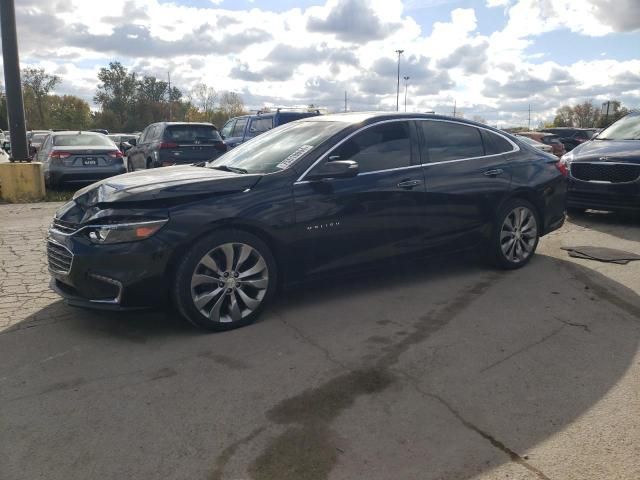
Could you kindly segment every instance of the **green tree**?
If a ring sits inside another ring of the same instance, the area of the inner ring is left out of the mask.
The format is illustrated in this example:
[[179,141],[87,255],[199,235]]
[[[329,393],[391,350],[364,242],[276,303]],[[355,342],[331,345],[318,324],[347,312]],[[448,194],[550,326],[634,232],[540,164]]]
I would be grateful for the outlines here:
[[119,62],[111,62],[108,68],[101,68],[98,74],[99,85],[94,100],[101,108],[103,112],[110,111],[116,116],[120,123],[120,129],[127,123],[128,118],[131,107],[136,97],[138,84],[136,72],[129,73],[127,69]]
[[629,109],[623,106],[619,100],[614,100],[610,102],[609,111],[608,115],[602,113],[600,116],[600,120],[597,127],[603,128],[607,127],[616,121],[625,116],[629,113]]
[[600,110],[594,105],[592,101],[586,101],[573,107],[574,119],[574,126],[580,128],[589,128],[594,127],[598,124],[600,117]]
[[553,127],[570,127],[574,125],[574,115],[573,108],[568,105],[564,105],[557,110],[553,123]]
[[47,119],[45,114],[46,108],[47,98],[51,92],[61,81],[60,76],[48,74],[43,68],[26,68],[22,70],[22,82],[25,92],[25,96],[29,96],[33,99],[37,113],[37,125],[32,117],[31,128],[47,128]]
[[49,128],[78,130],[87,129],[91,126],[91,112],[89,104],[85,101],[75,96],[67,95],[62,96],[50,96],[48,100],[49,122]]

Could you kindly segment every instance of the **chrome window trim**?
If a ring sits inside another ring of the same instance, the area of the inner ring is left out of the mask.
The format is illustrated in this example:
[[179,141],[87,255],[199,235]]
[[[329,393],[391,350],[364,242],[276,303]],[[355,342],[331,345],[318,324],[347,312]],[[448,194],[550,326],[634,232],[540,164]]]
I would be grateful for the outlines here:
[[420,117],[405,118],[390,119],[377,122],[364,126],[349,135],[340,141],[316,160],[311,166],[306,169],[293,184],[299,184],[312,183],[303,179],[305,176],[322,161],[326,159],[331,153],[354,136],[363,131],[369,128],[387,123],[398,122],[424,121],[452,123],[479,129],[501,137],[506,140],[512,145],[513,149],[507,152],[495,154],[436,162],[426,163],[420,163],[420,164],[375,171],[359,173],[358,176],[405,169],[435,165],[458,162],[483,158],[489,158],[519,152],[521,149],[517,144],[507,137],[488,128],[468,124],[453,120],[441,119],[432,119]]

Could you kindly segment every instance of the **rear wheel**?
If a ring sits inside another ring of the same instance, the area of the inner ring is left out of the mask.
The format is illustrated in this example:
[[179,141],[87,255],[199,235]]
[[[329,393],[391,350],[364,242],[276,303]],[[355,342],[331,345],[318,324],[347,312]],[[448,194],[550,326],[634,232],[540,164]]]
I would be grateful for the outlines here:
[[274,258],[267,245],[254,235],[241,231],[222,231],[208,235],[193,246],[185,256],[178,268],[174,286],[174,300],[181,314],[194,325],[210,330],[219,331],[232,329],[250,324],[257,318],[264,304],[275,291],[277,271]]
[[536,250],[540,233],[540,221],[535,207],[529,202],[523,199],[513,199],[503,206],[497,217],[491,243],[491,255],[494,262],[498,267],[506,269],[514,269],[522,267],[528,263]]

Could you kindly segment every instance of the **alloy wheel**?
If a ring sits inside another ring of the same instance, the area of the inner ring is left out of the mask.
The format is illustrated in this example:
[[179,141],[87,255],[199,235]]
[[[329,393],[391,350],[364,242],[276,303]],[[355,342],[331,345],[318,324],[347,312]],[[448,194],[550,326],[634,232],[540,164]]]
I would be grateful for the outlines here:
[[528,207],[520,206],[511,211],[505,218],[500,231],[500,246],[503,254],[506,259],[514,263],[519,263],[523,262],[532,254],[536,244],[538,234],[536,217]]
[[191,279],[191,294],[194,305],[200,313],[213,322],[228,323],[239,321],[253,312],[261,305],[269,285],[269,274],[267,264],[262,256],[255,248],[243,243],[226,243],[211,250],[198,262]]

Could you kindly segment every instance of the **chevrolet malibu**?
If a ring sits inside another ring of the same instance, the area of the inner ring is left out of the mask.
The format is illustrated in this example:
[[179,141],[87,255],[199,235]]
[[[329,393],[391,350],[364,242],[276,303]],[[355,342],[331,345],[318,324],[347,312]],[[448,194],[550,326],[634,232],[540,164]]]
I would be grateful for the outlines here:
[[356,113],[307,118],[278,127],[207,163],[136,172],[104,180],[80,191],[56,213],[48,238],[47,248],[53,288],[71,305],[122,310],[152,307],[168,296],[184,317],[199,327],[220,331],[253,322],[278,286],[393,257],[414,256],[481,245],[496,265],[507,270],[522,267],[532,258],[540,237],[560,227],[564,220],[567,171],[557,158],[538,150],[501,131],[459,119],[420,114]]

